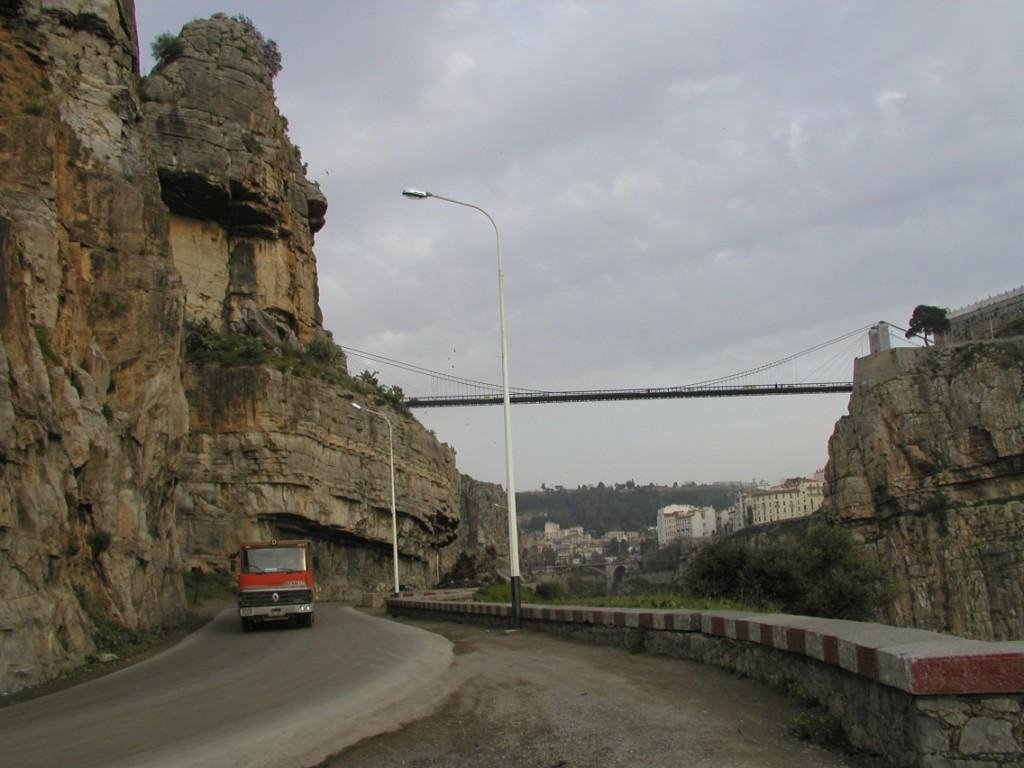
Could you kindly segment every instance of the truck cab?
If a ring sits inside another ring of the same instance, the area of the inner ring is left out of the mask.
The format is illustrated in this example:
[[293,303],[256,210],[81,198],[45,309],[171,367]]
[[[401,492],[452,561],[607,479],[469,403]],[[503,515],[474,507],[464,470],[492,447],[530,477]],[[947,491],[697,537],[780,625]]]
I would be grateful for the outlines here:
[[255,628],[257,623],[291,621],[302,627],[312,627],[315,618],[313,593],[314,583],[310,542],[298,540],[273,540],[266,542],[243,543],[232,568],[238,572],[238,610],[243,630],[247,632]]

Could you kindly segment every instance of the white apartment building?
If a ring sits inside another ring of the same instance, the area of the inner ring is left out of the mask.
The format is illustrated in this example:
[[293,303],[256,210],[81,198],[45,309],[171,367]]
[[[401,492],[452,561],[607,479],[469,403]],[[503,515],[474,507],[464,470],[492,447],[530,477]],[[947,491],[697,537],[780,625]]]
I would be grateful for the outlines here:
[[679,538],[701,538],[714,535],[717,531],[717,515],[713,507],[708,506],[699,508],[692,505],[669,505],[657,510],[657,523],[658,545],[662,546]]
[[657,510],[657,520],[656,525],[658,542],[659,546],[663,546],[669,542],[679,538],[679,532],[680,524],[683,514],[696,508],[691,505],[668,505]]
[[742,511],[744,519],[754,525],[807,516],[818,510],[823,502],[824,470],[818,470],[813,478],[792,478],[775,487],[744,491],[738,494],[737,505]]

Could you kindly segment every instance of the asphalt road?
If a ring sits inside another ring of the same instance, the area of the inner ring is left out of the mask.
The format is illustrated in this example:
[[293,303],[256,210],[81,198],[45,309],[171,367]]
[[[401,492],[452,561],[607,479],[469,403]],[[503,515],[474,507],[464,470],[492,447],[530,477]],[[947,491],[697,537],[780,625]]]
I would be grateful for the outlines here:
[[171,766],[271,768],[312,765],[365,737],[386,731],[429,712],[443,693],[440,687],[452,658],[452,645],[442,636],[338,606],[320,604],[314,628],[272,627],[244,635],[232,608],[176,646],[141,663],[88,683],[0,710],[0,764],[24,768],[60,766],[126,768],[167,768]]

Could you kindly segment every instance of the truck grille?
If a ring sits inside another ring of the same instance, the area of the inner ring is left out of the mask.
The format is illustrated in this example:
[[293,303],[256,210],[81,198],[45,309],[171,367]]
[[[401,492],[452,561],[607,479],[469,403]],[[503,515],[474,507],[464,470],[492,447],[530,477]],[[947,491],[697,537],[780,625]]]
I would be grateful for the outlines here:
[[[267,589],[269,590],[247,591],[241,592],[239,598],[239,607],[249,607],[302,604],[312,602],[310,589],[283,589],[279,590]],[[272,597],[276,593],[279,599],[275,602]]]

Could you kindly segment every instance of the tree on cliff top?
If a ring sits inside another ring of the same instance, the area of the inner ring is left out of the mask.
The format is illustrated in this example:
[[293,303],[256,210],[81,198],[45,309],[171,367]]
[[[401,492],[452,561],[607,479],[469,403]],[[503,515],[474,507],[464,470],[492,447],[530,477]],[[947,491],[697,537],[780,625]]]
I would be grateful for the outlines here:
[[935,334],[948,331],[950,327],[950,322],[947,316],[947,309],[928,305],[918,305],[914,310],[910,319],[908,328],[905,335],[908,339],[915,336],[920,336],[924,341],[927,347],[929,344],[929,335],[934,338]]

